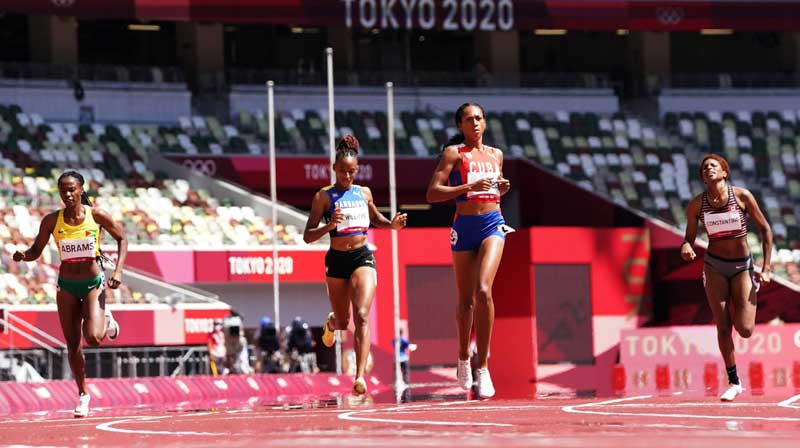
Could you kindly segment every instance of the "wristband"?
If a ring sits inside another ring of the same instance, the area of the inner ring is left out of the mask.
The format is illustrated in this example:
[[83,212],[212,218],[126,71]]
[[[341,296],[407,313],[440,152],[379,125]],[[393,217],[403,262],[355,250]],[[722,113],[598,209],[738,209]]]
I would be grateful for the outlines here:
[[689,241],[685,240],[683,240],[682,244],[679,246],[681,247],[685,244],[689,244],[691,247],[692,245]]

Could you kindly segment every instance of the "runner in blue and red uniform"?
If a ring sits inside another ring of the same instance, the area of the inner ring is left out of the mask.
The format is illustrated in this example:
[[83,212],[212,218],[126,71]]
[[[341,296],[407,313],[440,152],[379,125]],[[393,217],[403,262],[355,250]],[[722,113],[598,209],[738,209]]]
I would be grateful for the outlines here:
[[483,144],[483,136],[486,126],[485,113],[483,107],[475,103],[465,103],[458,108],[455,115],[455,122],[461,133],[454,136],[443,149],[440,160],[430,182],[426,195],[428,202],[439,202],[456,199],[456,212],[450,237],[458,295],[457,318],[459,342],[459,352],[457,374],[459,385],[465,389],[471,388],[473,382],[469,356],[470,334],[474,323],[477,345],[477,371],[478,395],[482,398],[494,397],[495,391],[488,369],[489,348],[494,317],[492,287],[505,244],[505,235],[513,230],[505,224],[499,205],[500,197],[510,190],[510,182],[502,176],[503,154],[501,150]]

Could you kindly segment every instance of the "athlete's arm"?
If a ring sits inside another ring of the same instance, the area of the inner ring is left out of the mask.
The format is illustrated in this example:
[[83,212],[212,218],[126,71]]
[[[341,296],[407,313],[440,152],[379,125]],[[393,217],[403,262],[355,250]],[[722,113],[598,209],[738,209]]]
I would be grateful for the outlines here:
[[391,221],[384,217],[377,209],[374,203],[372,194],[370,188],[362,186],[362,191],[367,202],[371,225],[377,228],[390,228],[399,230],[406,225],[407,215],[408,214],[397,212]]
[[96,222],[111,235],[117,243],[117,249],[118,257],[113,274],[108,281],[108,285],[111,289],[115,289],[119,287],[121,283],[123,270],[127,254],[128,246],[128,242],[123,224],[115,221],[104,211],[97,208],[92,208],[92,214]]
[[456,146],[449,146],[443,151],[442,156],[436,169],[430,181],[426,194],[426,200],[429,202],[441,202],[453,199],[469,191],[489,191],[493,180],[487,179],[482,179],[471,184],[464,184],[457,186],[447,186],[448,178],[454,166],[459,159],[459,154]]
[[311,243],[320,239],[327,233],[336,228],[336,224],[344,218],[337,208],[330,222],[324,226],[319,227],[320,222],[325,211],[330,205],[328,195],[321,190],[315,194],[312,201],[312,205],[303,235],[304,242]]
[[497,184],[499,192],[501,196],[507,193],[510,189],[510,180],[504,178],[502,174],[503,162],[503,152],[499,149],[495,149],[495,151],[498,156],[500,171],[500,175],[497,180]]
[[32,246],[23,252],[17,251],[14,253],[12,257],[14,261],[33,261],[39,258],[44,248],[47,244],[56,224],[58,217],[58,212],[52,212],[44,217],[41,222],[39,231]]
[[687,222],[684,241],[681,244],[680,250],[682,259],[686,261],[694,260],[696,256],[693,245],[697,235],[697,225],[699,217],[700,207],[701,195],[697,195],[689,204],[686,212]]
[[734,187],[734,194],[743,201],[748,212],[758,226],[764,259],[761,271],[761,281],[766,283],[770,281],[771,265],[771,259],[773,240],[773,234],[770,226],[753,195],[746,189]]

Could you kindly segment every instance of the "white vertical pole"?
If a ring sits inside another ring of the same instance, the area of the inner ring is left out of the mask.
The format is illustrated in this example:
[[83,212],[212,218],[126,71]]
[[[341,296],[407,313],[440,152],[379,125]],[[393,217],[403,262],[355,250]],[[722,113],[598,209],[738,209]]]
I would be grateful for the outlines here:
[[332,167],[335,160],[335,122],[334,117],[335,113],[334,108],[334,96],[333,73],[333,49],[330,47],[326,48],[327,64],[328,101],[329,146],[331,183],[335,183],[335,175]]
[[276,180],[277,176],[276,165],[275,142],[274,81],[267,81],[268,101],[269,152],[270,190],[272,205],[271,215],[273,236],[272,246],[273,286],[274,316],[274,320],[279,336],[281,331],[280,316],[280,300],[279,281],[278,258],[277,210],[277,191]]
[[[333,50],[330,46],[325,49],[327,60],[328,103],[329,144],[329,152],[330,162],[329,166],[331,178],[331,184],[336,183],[335,174],[333,170],[333,165],[335,161],[335,122],[334,117],[335,113],[334,108],[333,75]],[[342,351],[340,333],[335,331],[336,373],[341,375],[342,371]],[[325,324],[327,326],[327,319]]]
[[[402,375],[399,356],[400,336],[400,302],[398,260],[398,247],[397,230],[391,230],[392,279],[393,297],[394,350],[395,368],[395,390],[398,401],[403,388],[406,387]],[[387,126],[388,148],[389,178],[390,210],[390,219],[393,219],[397,211],[396,184],[395,147],[394,114],[393,82],[386,82],[387,96]]]

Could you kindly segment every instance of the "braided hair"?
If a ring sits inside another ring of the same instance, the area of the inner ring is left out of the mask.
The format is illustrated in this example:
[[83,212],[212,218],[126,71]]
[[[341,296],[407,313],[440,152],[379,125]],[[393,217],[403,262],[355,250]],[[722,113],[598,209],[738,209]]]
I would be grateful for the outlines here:
[[357,159],[360,145],[359,142],[355,136],[349,134],[342,137],[338,143],[336,147],[335,162],[338,162],[343,159],[347,157],[352,157]]

